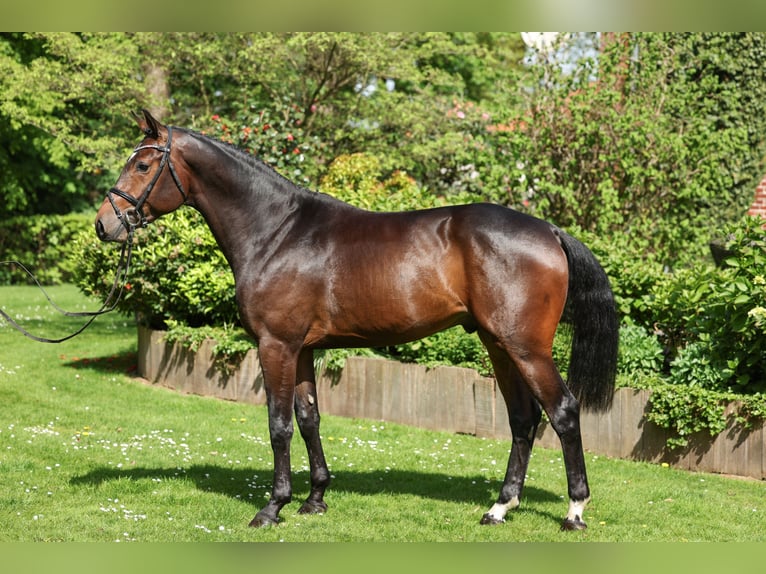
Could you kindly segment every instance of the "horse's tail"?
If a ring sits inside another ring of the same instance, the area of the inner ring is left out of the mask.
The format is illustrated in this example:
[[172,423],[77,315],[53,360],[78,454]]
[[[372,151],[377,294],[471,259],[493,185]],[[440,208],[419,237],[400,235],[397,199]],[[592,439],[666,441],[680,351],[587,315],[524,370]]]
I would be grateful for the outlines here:
[[569,284],[565,318],[574,327],[567,385],[583,407],[598,411],[607,411],[611,406],[613,397],[616,374],[619,332],[619,322],[614,297],[607,275],[591,251],[578,240],[557,229],[564,252],[567,257],[569,269]]

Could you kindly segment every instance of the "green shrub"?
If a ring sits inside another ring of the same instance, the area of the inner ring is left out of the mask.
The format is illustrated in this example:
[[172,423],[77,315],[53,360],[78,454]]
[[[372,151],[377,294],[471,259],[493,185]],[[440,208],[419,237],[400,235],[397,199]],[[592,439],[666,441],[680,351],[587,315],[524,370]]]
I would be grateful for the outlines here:
[[[508,123],[508,151],[516,161],[508,162],[508,168],[527,193],[530,211],[567,228],[577,226],[619,241],[621,234],[639,236],[665,252],[669,262],[706,256],[708,243],[720,224],[737,218],[750,198],[764,153],[763,137],[753,134],[753,121],[761,122],[762,112],[752,121],[744,110],[752,106],[763,108],[763,98],[754,95],[766,85],[752,63],[761,59],[766,40],[762,35],[728,34],[648,34],[605,35],[600,38],[598,51],[565,68],[557,58],[542,59],[529,69],[541,89],[530,89],[530,84],[521,84],[526,104]],[[599,81],[593,81],[596,68]]]
[[724,374],[714,363],[711,357],[709,342],[696,341],[681,349],[671,364],[669,380],[672,384],[709,389],[719,389],[724,388],[725,378]]
[[629,324],[620,327],[620,338],[618,362],[618,372],[629,375],[658,373],[662,370],[664,358],[662,346],[656,337],[641,326]]
[[561,323],[556,332],[552,349],[552,356],[555,363],[563,378],[567,378],[572,341],[573,330],[571,325]]
[[679,269],[668,275],[656,283],[651,293],[652,305],[652,321],[660,333],[661,340],[671,354],[671,358],[675,357],[680,349],[696,338],[691,329],[693,319],[700,311],[700,306],[717,271],[712,264],[704,262],[692,267]]
[[[234,324],[238,323],[238,312],[235,299],[233,274],[208,227],[196,210],[181,209],[166,216],[136,234],[131,270],[118,309],[126,313],[136,313],[143,324],[156,328],[164,328],[169,319],[191,326]],[[92,231],[78,236],[74,250],[78,264],[75,276],[77,285],[87,294],[105,298],[111,287],[120,249],[116,245],[100,243]]]
[[727,421],[724,413],[726,406],[733,397],[698,387],[694,387],[671,385],[666,385],[653,389],[650,398],[650,407],[646,418],[657,425],[672,431],[672,435],[665,441],[670,448],[687,447],[689,435],[703,431],[714,437],[726,428]]
[[698,334],[701,342],[710,344],[712,360],[719,368],[726,383],[738,391],[749,392],[766,391],[766,230],[762,226],[760,218],[747,217],[738,225],[729,227],[726,247],[732,254],[714,276],[700,313],[693,318],[691,329]]
[[402,345],[396,346],[391,354],[392,357],[406,362],[412,362],[431,367],[442,365],[451,365],[475,369],[485,376],[492,376],[492,367],[485,348],[475,333],[467,333],[460,327],[454,327],[417,341]]
[[[17,217],[0,222],[0,261],[15,260],[28,267],[40,283],[46,285],[54,285],[71,281],[77,265],[77,258],[68,258],[75,250],[72,244],[75,236],[85,230],[93,230],[93,214],[70,214],[68,215],[45,215]],[[14,265],[0,265],[0,284],[25,284],[33,282],[22,269]]]
[[[337,157],[329,166],[320,183],[320,191],[326,193],[355,206],[374,211],[400,211],[420,209],[445,205],[447,200],[437,197],[418,185],[415,180],[402,171],[395,171],[386,177],[383,173],[381,162],[377,157],[364,153],[356,153]],[[457,196],[450,196],[450,202],[461,201]]]
[[766,388],[766,264],[766,231],[758,218],[746,217],[743,221],[726,229],[726,249],[732,254],[719,269],[708,264],[677,273],[667,282],[658,286],[656,309],[659,328],[665,332],[668,343],[673,346],[676,356],[671,369],[671,380],[678,383],[695,384],[708,388],[721,390],[730,389],[745,393],[763,392]]

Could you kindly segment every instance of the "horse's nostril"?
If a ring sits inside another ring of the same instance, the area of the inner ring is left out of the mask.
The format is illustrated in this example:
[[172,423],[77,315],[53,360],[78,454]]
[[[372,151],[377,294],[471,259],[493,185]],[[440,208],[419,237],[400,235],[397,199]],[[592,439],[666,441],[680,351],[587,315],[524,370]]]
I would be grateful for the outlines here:
[[99,218],[96,223],[96,232],[98,237],[102,240],[104,239],[106,234],[104,226],[101,220]]

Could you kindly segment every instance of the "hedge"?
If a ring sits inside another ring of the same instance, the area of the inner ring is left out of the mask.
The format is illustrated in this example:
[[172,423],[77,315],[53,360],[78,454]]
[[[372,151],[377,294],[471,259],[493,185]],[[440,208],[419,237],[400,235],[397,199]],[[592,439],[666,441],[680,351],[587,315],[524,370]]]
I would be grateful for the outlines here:
[[[74,237],[93,227],[93,213],[26,216],[13,218],[0,222],[0,261],[18,261],[28,268],[43,285],[54,285],[74,281],[74,272],[78,262],[78,257],[72,257]],[[2,264],[0,268],[0,285],[28,284],[33,282],[19,266]]]

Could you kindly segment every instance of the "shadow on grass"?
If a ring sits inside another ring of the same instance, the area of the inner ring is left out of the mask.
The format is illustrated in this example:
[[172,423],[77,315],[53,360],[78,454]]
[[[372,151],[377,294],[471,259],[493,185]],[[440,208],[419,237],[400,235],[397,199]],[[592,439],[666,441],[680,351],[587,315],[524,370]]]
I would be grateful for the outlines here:
[[[443,474],[397,470],[377,471],[341,470],[333,473],[333,481],[326,495],[331,498],[333,489],[337,492],[349,492],[364,495],[413,495],[419,497],[473,505],[489,508],[496,498],[500,483],[496,480],[490,485],[483,476],[465,477],[453,477]],[[272,473],[271,468],[229,469],[213,465],[194,465],[185,469],[173,468],[135,468],[129,469],[99,468],[69,480],[72,485],[99,485],[110,481],[151,479],[192,481],[199,490],[220,494],[240,500],[248,500],[248,494],[257,493],[256,500],[263,500],[263,492],[270,492]],[[556,524],[560,523],[561,517],[534,507],[543,503],[562,503],[560,497],[548,491],[532,486],[525,486],[523,503],[528,511],[546,517]],[[294,495],[293,502],[300,500],[308,494],[308,472],[293,472]],[[253,514],[259,509],[254,504]]]
[[71,356],[63,354],[59,356],[63,366],[79,370],[88,369],[104,373],[118,373],[132,375],[136,375],[137,371],[137,352],[134,350],[126,350],[108,356],[96,357],[80,357],[75,355]]

